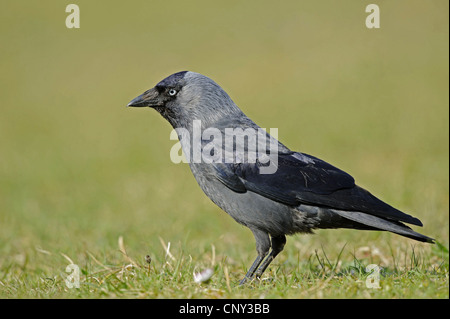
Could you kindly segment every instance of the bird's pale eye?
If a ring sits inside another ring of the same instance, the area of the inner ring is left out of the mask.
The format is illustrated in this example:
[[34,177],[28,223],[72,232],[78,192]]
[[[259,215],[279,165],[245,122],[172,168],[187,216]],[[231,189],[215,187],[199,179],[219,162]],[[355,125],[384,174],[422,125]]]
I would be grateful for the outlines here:
[[172,96],[176,95],[177,93],[178,92],[174,89],[170,89],[168,92],[169,95]]

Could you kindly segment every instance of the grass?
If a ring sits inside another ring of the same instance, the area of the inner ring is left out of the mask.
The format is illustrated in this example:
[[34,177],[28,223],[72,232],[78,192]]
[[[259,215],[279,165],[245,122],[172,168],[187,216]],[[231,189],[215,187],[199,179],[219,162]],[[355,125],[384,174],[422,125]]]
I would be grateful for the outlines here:
[[[337,256],[328,256],[324,249],[316,250],[304,259],[299,254],[294,258],[285,257],[283,261],[276,262],[263,277],[244,286],[238,286],[239,272],[242,276],[242,265],[216,252],[215,246],[211,245],[210,250],[193,256],[186,251],[184,245],[171,245],[161,240],[161,248],[157,255],[141,256],[131,256],[124,244],[124,240],[122,236],[118,240],[118,248],[115,253],[101,261],[88,250],[76,263],[80,268],[80,288],[72,288],[65,283],[72,271],[64,272],[64,268],[75,261],[63,253],[56,254],[37,248],[36,253],[48,265],[59,265],[61,272],[57,275],[48,268],[31,264],[31,260],[16,258],[14,262],[2,268],[9,274],[0,281],[5,296],[14,297],[26,296],[30,298],[216,298],[445,298],[448,294],[448,251],[439,246],[428,253],[413,247],[403,252],[402,260],[396,260],[400,256],[383,256],[377,248],[362,247],[357,251],[349,254],[343,247]],[[378,262],[392,259],[392,266],[382,267],[379,273],[379,289],[372,288],[366,283],[372,273],[367,267],[368,263]],[[213,275],[209,281],[196,284],[193,274],[208,268],[213,269]],[[417,292],[413,287],[420,288]],[[24,269],[34,269],[30,272]]]
[[[175,1],[156,4],[144,0],[120,5],[102,1],[77,1],[81,12],[81,29],[65,29],[65,4],[53,0],[36,3],[7,2],[0,12],[1,67],[0,88],[2,103],[0,121],[0,298],[448,298],[449,194],[448,1],[380,1],[381,30],[366,30],[364,4],[352,1],[290,1],[280,5],[272,1],[228,1],[221,4],[197,0],[185,5]],[[197,186],[187,166],[170,163],[169,125],[150,109],[125,109],[127,102],[169,74],[186,69],[206,74],[222,85],[244,112],[263,128],[278,128],[279,139],[292,149],[315,155],[351,173],[359,184],[392,205],[422,220],[424,227],[414,229],[438,240],[439,245],[422,244],[388,233],[341,230],[318,230],[315,235],[290,236],[285,249],[269,268],[262,279],[240,288],[237,284],[256,257],[252,233],[235,222],[210,202]],[[73,262],[80,267],[80,288],[68,289],[66,267]],[[369,264],[380,266],[380,289],[366,288]],[[196,284],[192,273],[211,268],[214,274],[208,283]]]

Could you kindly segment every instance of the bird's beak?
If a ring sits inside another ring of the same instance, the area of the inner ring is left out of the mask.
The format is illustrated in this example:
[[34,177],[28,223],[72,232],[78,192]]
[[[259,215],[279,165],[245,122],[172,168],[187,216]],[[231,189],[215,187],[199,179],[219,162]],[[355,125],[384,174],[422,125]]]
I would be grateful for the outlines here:
[[162,102],[160,98],[159,93],[155,88],[151,88],[153,89],[148,90],[142,94],[130,101],[127,106],[138,107],[152,107],[161,106]]

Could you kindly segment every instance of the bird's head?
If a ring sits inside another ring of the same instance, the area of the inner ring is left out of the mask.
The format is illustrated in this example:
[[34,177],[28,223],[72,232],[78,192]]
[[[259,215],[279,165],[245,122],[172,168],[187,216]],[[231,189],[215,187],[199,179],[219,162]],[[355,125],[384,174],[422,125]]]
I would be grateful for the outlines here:
[[183,71],[171,75],[159,82],[156,86],[133,99],[128,105],[134,107],[150,107],[156,110],[171,123],[174,128],[179,127],[189,127],[193,120],[201,120],[203,125],[210,126],[224,117],[243,115],[241,111],[222,88],[211,79],[203,75],[193,72],[187,71]]
[[184,79],[187,71],[183,71],[171,75],[158,83],[155,87],[146,91],[142,94],[132,100],[127,106],[138,107],[151,107],[157,109],[164,108],[168,104],[173,104],[186,83]]

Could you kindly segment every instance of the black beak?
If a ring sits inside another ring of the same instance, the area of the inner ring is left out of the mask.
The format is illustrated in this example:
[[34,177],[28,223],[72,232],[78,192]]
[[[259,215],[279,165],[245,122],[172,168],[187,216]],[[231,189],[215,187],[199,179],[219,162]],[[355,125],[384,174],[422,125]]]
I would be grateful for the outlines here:
[[138,107],[151,107],[162,106],[163,104],[160,98],[159,93],[155,88],[152,88],[132,100],[127,106]]

